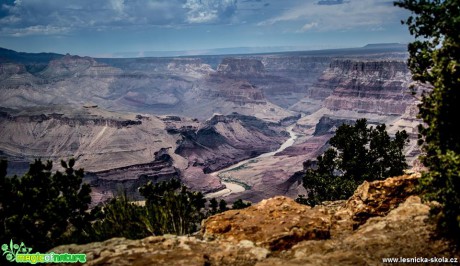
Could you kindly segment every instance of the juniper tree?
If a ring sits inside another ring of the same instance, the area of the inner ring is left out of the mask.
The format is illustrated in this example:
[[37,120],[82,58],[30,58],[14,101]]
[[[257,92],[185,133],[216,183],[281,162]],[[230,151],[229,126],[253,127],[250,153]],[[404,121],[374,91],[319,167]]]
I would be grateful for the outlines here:
[[395,2],[395,5],[411,11],[411,16],[406,20],[401,22],[408,26],[410,33],[417,39],[408,45],[409,55],[408,65],[413,75],[413,79],[427,85],[432,89],[422,95],[421,103],[419,105],[419,117],[425,123],[419,126],[419,144],[422,145],[423,154],[420,161],[430,170],[422,174],[421,187],[426,194],[426,199],[440,202],[440,208],[433,210],[433,214],[438,214],[438,227],[441,233],[453,237],[460,243],[460,135],[457,129],[460,107],[459,103],[460,95],[460,5],[458,0],[404,0]]
[[354,125],[343,124],[337,130],[335,136],[331,138],[329,142],[331,147],[318,157],[316,162],[309,160],[304,163],[305,175],[303,179],[303,186],[307,189],[308,193],[307,197],[303,196],[299,197],[296,201],[308,205],[316,205],[323,201],[345,199],[351,196],[355,189],[364,181],[370,181],[382,179],[393,176],[402,174],[407,165],[405,157],[403,153],[403,149],[408,140],[408,134],[404,131],[398,131],[393,139],[387,134],[385,124],[368,127],[366,119],[358,119]]

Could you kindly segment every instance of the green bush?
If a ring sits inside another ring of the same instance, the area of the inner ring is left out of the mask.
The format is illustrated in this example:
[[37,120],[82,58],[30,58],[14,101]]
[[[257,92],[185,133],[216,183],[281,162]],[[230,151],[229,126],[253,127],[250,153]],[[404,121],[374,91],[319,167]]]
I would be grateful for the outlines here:
[[180,235],[190,234],[196,231],[197,227],[206,216],[204,211],[206,200],[201,192],[197,192],[189,191],[186,186],[181,185],[177,178],[167,182],[162,182],[154,185],[150,182],[144,186],[140,188],[140,194],[146,198],[147,221],[148,230],[154,234],[163,234],[170,233]]
[[141,206],[138,206],[131,202],[130,202],[125,192],[109,201],[108,203],[104,204],[102,208],[98,207],[92,210],[96,220],[93,224],[93,237],[92,241],[100,241],[116,237],[124,237],[130,239],[138,239],[146,237],[152,234],[147,229],[145,222],[146,216],[145,208]]
[[213,198],[209,200],[208,212],[207,216],[215,215],[215,214],[224,212],[225,211],[229,210],[227,206],[227,202],[223,199],[222,198],[219,202],[214,198]]
[[45,164],[38,160],[31,164],[28,172],[22,177],[6,177],[7,161],[0,161],[0,237],[1,243],[8,243],[12,238],[14,242],[23,242],[32,247],[34,251],[46,251],[60,244],[79,243],[104,240],[114,237],[123,237],[131,239],[137,239],[152,235],[160,235],[169,233],[181,235],[196,232],[202,220],[212,213],[222,212],[228,209],[225,201],[211,200],[211,210],[206,212],[205,208],[206,200],[202,193],[190,191],[176,179],[166,182],[161,182],[154,185],[150,182],[140,188],[140,192],[146,199],[146,206],[138,206],[131,202],[125,193],[118,196],[108,202],[89,211],[88,207],[91,201],[90,194],[90,188],[88,184],[82,184],[83,169],[75,170],[73,168],[75,162],[72,158],[68,163],[61,161],[64,172],[51,173],[52,164],[49,160]]
[[251,204],[250,202],[245,203],[242,199],[239,199],[232,204],[232,209],[243,209],[248,207],[252,205]]
[[296,199],[297,202],[313,206],[324,201],[346,199],[352,195],[354,191],[364,180],[369,181],[377,180],[402,174],[407,165],[405,157],[403,153],[403,149],[408,140],[408,136],[405,131],[397,132],[392,140],[386,131],[385,124],[379,125],[375,127],[372,126],[368,128],[366,119],[358,119],[354,125],[343,124],[337,130],[335,136],[331,138],[329,142],[332,147],[325,151],[324,154],[317,158],[317,162],[307,161],[304,163],[305,175],[303,179],[303,186],[307,189],[308,193],[307,198],[303,195]]
[[50,248],[64,243],[77,242],[84,242],[89,236],[87,231],[89,227],[90,215],[86,212],[91,201],[89,184],[82,184],[83,169],[73,170],[75,159],[70,159],[68,164],[62,160],[61,164],[65,169],[64,173],[58,172],[51,174],[52,162],[48,160],[45,165],[40,159],[31,164],[28,172],[20,178],[16,176],[10,178],[6,177],[6,170],[7,164],[4,160],[0,164],[0,238],[3,243],[8,243],[12,238],[14,242],[23,242],[33,247],[34,251],[46,251]]

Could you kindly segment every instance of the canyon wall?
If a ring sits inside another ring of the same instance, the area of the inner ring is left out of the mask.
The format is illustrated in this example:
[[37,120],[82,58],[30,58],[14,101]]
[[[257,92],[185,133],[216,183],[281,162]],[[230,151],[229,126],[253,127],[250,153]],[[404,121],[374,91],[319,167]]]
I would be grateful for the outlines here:
[[385,123],[388,131],[392,136],[398,131],[405,130],[409,135],[409,142],[404,151],[410,165],[417,164],[416,159],[420,151],[417,145],[417,125],[421,122],[416,119],[417,107],[417,99],[410,94],[408,87],[411,80],[411,76],[403,60],[342,58],[332,60],[315,83],[308,88],[306,97],[290,108],[304,114],[296,123],[294,130],[298,136],[293,145],[278,153],[272,158],[261,158],[238,169],[225,173],[226,176],[239,181],[248,185],[251,189],[238,195],[228,196],[229,200],[240,198],[256,202],[268,197],[282,194],[294,197],[305,192],[301,184],[303,173],[302,163],[309,159],[316,159],[328,146],[327,142],[334,134],[336,129],[343,123],[350,124],[360,118],[366,118],[370,126]]
[[325,100],[325,107],[331,110],[349,110],[359,112],[373,113],[385,115],[402,115],[406,110],[409,105],[413,104],[414,98],[408,89],[410,81],[412,81],[410,73],[404,61],[370,61],[334,60],[327,71],[333,71],[335,80],[339,80],[332,92]]

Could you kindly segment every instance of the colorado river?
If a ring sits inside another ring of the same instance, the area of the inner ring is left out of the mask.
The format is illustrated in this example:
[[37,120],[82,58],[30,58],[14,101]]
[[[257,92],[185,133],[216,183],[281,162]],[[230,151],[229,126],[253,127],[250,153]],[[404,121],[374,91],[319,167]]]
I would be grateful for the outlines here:
[[238,163],[225,168],[215,172],[211,173],[211,175],[219,177],[221,179],[221,183],[227,187],[225,189],[212,193],[206,194],[205,197],[208,198],[222,197],[227,196],[231,194],[245,191],[244,187],[236,182],[223,181],[228,177],[223,176],[222,174],[233,170],[244,165],[250,164],[256,160],[273,156],[277,153],[282,151],[291,146],[292,146],[297,138],[297,135],[293,132],[293,128],[294,128],[296,124],[294,124],[286,128],[286,129],[290,136],[291,137],[287,140],[275,151],[270,152],[262,154],[257,157],[244,160]]

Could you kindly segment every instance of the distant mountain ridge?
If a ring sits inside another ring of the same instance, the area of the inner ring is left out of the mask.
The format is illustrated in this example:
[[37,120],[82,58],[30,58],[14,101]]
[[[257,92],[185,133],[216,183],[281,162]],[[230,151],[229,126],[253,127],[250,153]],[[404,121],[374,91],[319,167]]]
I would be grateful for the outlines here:
[[64,56],[64,55],[56,53],[46,53],[44,52],[40,53],[36,53],[18,52],[13,50],[2,48],[0,46],[0,60],[4,60],[9,61],[20,63],[49,63],[51,60],[58,59]]
[[[339,53],[373,49],[391,52],[397,51],[406,52],[407,50],[407,44],[395,43],[377,43],[375,44],[368,44],[362,47],[337,48],[317,49],[304,49],[300,47],[243,47],[221,48],[197,50],[171,51],[153,51],[131,52],[118,52],[113,54],[114,59],[121,58],[136,58],[159,57],[183,57],[208,56],[212,55],[216,56],[221,55],[234,55],[232,56],[243,55],[270,54],[301,54],[310,55],[328,53]],[[64,56],[64,54],[45,52],[36,53],[20,52],[0,47],[0,60],[4,60],[22,63],[47,63],[52,60],[60,58]],[[95,58],[105,58],[103,57],[91,56]]]

